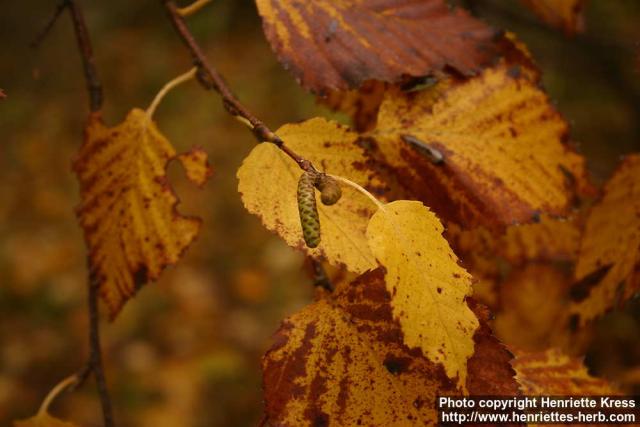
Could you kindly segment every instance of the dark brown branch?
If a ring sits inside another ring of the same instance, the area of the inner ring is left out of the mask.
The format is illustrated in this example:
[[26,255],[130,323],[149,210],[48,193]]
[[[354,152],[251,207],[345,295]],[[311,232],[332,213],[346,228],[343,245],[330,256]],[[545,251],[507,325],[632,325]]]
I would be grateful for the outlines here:
[[103,95],[102,86],[98,77],[96,68],[93,56],[93,52],[90,39],[82,10],[75,0],[63,0],[69,10],[72,20],[80,54],[82,59],[85,79],[89,96],[89,104],[91,112],[96,112],[101,109],[103,102]]
[[98,76],[93,56],[93,52],[83,13],[81,7],[77,4],[75,0],[62,0],[58,5],[52,16],[47,22],[43,30],[39,33],[31,44],[32,47],[37,47],[45,38],[61,14],[65,9],[69,10],[72,21],[80,55],[82,60],[84,75],[89,96],[89,105],[91,113],[100,111],[103,103],[103,95],[102,86]]
[[90,39],[82,10],[75,0],[62,0],[59,4],[41,32],[39,33],[31,44],[34,48],[41,44],[41,43],[50,31],[61,14],[65,9],[69,10],[73,25],[78,45],[78,49],[82,59],[84,75],[89,96],[89,106],[91,112],[95,112],[100,111],[103,103],[103,95],[102,86],[98,77],[96,68],[93,56],[93,52]]
[[[37,46],[47,35],[65,8],[69,10],[76,37],[78,48],[82,61],[87,90],[89,97],[89,105],[91,113],[100,111],[103,103],[103,92],[94,61],[92,48],[82,9],[74,0],[62,0],[43,30],[37,36],[31,46]],[[100,341],[98,300],[99,296],[99,283],[91,273],[90,275],[88,287],[89,341],[90,348],[89,361],[77,374],[78,379],[73,388],[79,387],[91,374],[95,376],[103,413],[104,427],[114,427],[111,402],[108,391],[102,363],[102,357]]]
[[34,39],[30,44],[30,48],[37,48],[47,36],[60,16],[67,6],[67,1],[63,1],[59,3],[54,12],[48,20],[42,30],[38,33]]
[[276,145],[305,171],[316,172],[316,170],[311,162],[303,158],[286,146],[282,140],[240,102],[230,89],[221,75],[209,62],[188,28],[174,1],[170,0],[163,0],[167,12],[174,28],[190,52],[195,66],[198,68],[198,78],[201,84],[207,89],[214,89],[222,98],[224,107],[231,115],[241,118],[248,123],[259,142],[267,141]]
[[99,294],[99,283],[90,273],[88,302],[89,314],[89,339],[90,345],[89,368],[96,378],[97,387],[100,398],[103,413],[104,427],[114,427],[111,402],[103,369],[100,339],[98,300]]

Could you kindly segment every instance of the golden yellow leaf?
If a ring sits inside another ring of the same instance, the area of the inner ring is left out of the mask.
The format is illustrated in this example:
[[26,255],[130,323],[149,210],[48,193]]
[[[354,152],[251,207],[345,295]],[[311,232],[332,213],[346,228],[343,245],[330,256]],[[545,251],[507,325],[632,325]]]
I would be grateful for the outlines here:
[[[392,313],[392,298],[385,286],[382,269],[377,269],[337,288],[335,292],[286,319],[274,338],[274,344],[264,357],[262,362],[265,394],[265,410],[269,424],[281,426],[379,426],[388,425],[399,426],[432,425],[437,423],[435,400],[438,395],[462,395],[462,389],[447,377],[442,366],[425,357],[420,349],[411,349],[402,342],[403,333]],[[515,395],[517,388],[509,362],[512,356],[491,334],[484,322],[484,314],[480,308],[476,308],[483,323],[473,337],[476,343],[475,352],[469,361],[469,374],[465,385],[471,395]],[[425,328],[424,333],[429,334],[431,330]]]
[[503,257],[514,264],[540,260],[557,261],[573,261],[577,258],[577,254],[580,242],[580,235],[581,231],[576,217],[566,218],[553,218],[547,215],[542,215],[538,222],[527,224],[521,224],[509,227],[498,244],[498,249]]
[[[197,237],[201,224],[200,218],[181,216],[176,209],[178,201],[166,177],[167,163],[176,157],[175,150],[143,110],[133,109],[124,122],[113,128],[106,127],[98,115],[91,115],[85,131],[85,140],[73,165],[80,183],[81,203],[76,211],[90,252],[91,275],[100,283],[100,294],[108,306],[111,319],[115,317],[125,302],[147,281],[156,279],[167,265],[177,262],[187,247]],[[203,175],[196,171],[205,169],[206,156],[198,153],[197,158],[187,162],[181,158],[189,176]]]
[[282,64],[293,73],[303,86],[317,93],[322,93],[326,90],[355,88],[368,79],[395,82],[406,76],[425,76],[448,67],[464,75],[471,75],[497,56],[496,32],[461,8],[451,9],[441,0],[381,0],[372,3],[366,0],[320,0],[303,2],[295,0],[256,0],[267,38]]
[[566,34],[571,35],[583,30],[584,24],[583,9],[585,4],[585,0],[520,0],[530,9],[543,21],[549,25],[563,30]]
[[188,152],[182,153],[177,155],[177,159],[182,163],[184,167],[189,180],[199,186],[203,186],[207,181],[213,172],[208,163],[208,156],[202,147],[192,147]]
[[462,82],[448,81],[427,90],[411,93],[390,90],[381,106],[376,129],[366,135],[376,140],[369,155],[382,165],[390,166],[394,175],[408,190],[409,198],[416,198],[426,203],[444,220],[454,222],[468,228],[483,226],[493,229],[520,222],[529,222],[541,212],[559,215],[568,214],[576,193],[589,190],[583,159],[564,143],[568,130],[567,124],[553,107],[547,96],[523,69],[503,62],[474,78]]
[[[376,207],[364,196],[350,187],[343,187],[343,196],[335,205],[326,206],[318,202],[317,207],[320,219],[321,241],[317,248],[311,249],[304,244],[296,199],[297,185],[302,171],[297,164],[273,144],[263,143],[255,147],[244,161],[237,174],[239,181],[238,189],[247,210],[261,217],[263,223],[269,230],[277,232],[290,246],[298,248],[317,258],[324,258],[333,265],[344,264],[350,271],[363,272],[376,266],[375,260],[368,247],[365,234],[368,221]],[[365,167],[366,160],[362,149],[355,143],[358,135],[345,127],[319,118],[296,124],[285,125],[276,132],[292,150],[310,161],[323,172],[346,177],[364,186],[372,180]]]
[[581,325],[602,314],[617,304],[625,302],[640,290],[640,155],[636,154],[625,158],[611,179],[606,184],[602,200],[594,206],[589,214],[580,246],[579,256],[575,271],[575,282],[571,290],[574,302],[570,310],[580,318]]
[[577,354],[585,349],[586,339],[590,336],[586,330],[574,331],[568,325],[569,313],[567,309],[570,302],[569,293],[571,274],[551,264],[543,263],[531,263],[511,273],[499,287],[499,310],[495,312],[494,330],[497,337],[511,348],[516,348],[527,351],[541,351],[553,347],[561,348],[572,354]]
[[526,395],[566,396],[577,395],[587,396],[594,395],[610,395],[617,394],[616,390],[605,380],[594,377],[589,374],[581,359],[568,357],[556,349],[551,349],[544,352],[532,353],[517,353],[512,365],[517,372],[516,379],[520,385],[520,390]]
[[63,421],[50,415],[46,412],[42,412],[29,419],[14,421],[13,426],[16,427],[76,427],[77,425],[69,422]]
[[386,286],[392,297],[391,303],[394,317],[401,325],[405,343],[409,348],[420,348],[427,358],[437,363],[442,363],[448,376],[456,379],[461,386],[465,384],[467,369],[467,360],[474,352],[473,334],[478,327],[478,320],[468,307],[465,300],[471,293],[471,276],[459,265],[457,258],[442,235],[443,227],[435,214],[418,201],[396,201],[381,207],[371,219],[367,231],[370,247],[376,258],[386,270]]

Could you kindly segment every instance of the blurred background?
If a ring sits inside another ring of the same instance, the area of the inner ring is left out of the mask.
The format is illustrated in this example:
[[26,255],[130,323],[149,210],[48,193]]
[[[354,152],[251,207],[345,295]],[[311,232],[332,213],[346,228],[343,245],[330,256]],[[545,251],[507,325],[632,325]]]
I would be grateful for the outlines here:
[[[219,98],[191,82],[170,93],[154,116],[160,128],[180,152],[197,143],[208,152],[215,174],[202,191],[189,184],[174,164],[169,174],[182,200],[181,211],[204,218],[203,233],[176,267],[168,269],[159,282],[147,285],[124,309],[115,322],[102,327],[107,375],[119,426],[254,426],[261,417],[261,379],[259,361],[280,321],[312,300],[313,290],[301,256],[261,227],[259,220],[244,211],[237,193],[236,169],[255,143],[252,135],[223,111]],[[81,141],[83,124],[87,114],[87,95],[69,17],[65,13],[37,51],[28,47],[56,6],[55,0],[33,0],[29,2],[4,2],[0,21],[0,86],[8,97],[0,102],[0,426],[34,414],[50,388],[80,367],[87,356],[87,335],[85,246],[72,209],[78,202],[78,187],[69,165]],[[494,26],[514,31],[530,48],[544,72],[544,83],[554,101],[573,127],[573,138],[587,157],[596,183],[606,180],[622,154],[640,150],[640,2],[591,0],[585,11],[586,32],[570,38],[543,24],[516,1],[458,1]],[[93,2],[78,0],[84,8],[105,93],[105,121],[111,125],[120,122],[131,107],[146,108],[163,83],[191,68],[189,56],[175,35],[158,0]],[[347,121],[316,104],[278,64],[264,38],[252,0],[217,0],[187,21],[209,57],[245,104],[274,129],[285,123],[323,115]],[[625,310],[607,316],[598,323],[587,360],[591,370],[640,392],[627,377],[640,374],[640,302],[632,301]],[[81,389],[58,399],[51,409],[54,414],[86,426],[101,425],[99,405],[92,380]]]

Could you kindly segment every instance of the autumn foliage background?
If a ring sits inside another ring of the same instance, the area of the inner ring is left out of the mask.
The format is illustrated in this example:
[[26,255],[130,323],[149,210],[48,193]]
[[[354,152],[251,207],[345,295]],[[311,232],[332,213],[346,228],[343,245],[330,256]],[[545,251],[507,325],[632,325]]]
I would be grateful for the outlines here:
[[[215,175],[202,191],[188,184],[175,164],[169,172],[182,201],[181,210],[204,218],[203,232],[177,267],[169,269],[157,283],[145,287],[104,332],[105,362],[119,425],[192,426],[254,425],[261,416],[260,360],[281,320],[311,301],[313,290],[301,256],[261,226],[259,219],[245,212],[237,192],[236,169],[255,144],[251,135],[223,111],[219,100],[192,82],[171,93],[155,115],[158,124],[180,152],[199,144],[208,152]],[[78,204],[78,187],[69,165],[79,146],[86,112],[86,93],[71,28],[66,15],[37,51],[27,47],[53,9],[52,1],[7,2],[0,17],[3,54],[0,60],[0,85],[8,96],[0,104],[0,426],[31,414],[52,385],[84,363],[86,349],[86,248],[72,208]],[[511,29],[527,44],[544,73],[544,85],[572,126],[572,134],[597,183],[606,181],[622,154],[640,151],[640,62],[638,55],[640,4],[634,1],[591,0],[585,11],[586,31],[571,38],[544,25],[516,2],[482,0],[461,3],[497,28]],[[107,3],[83,2],[106,95],[105,120],[115,125],[133,105],[146,106],[164,83],[191,65],[157,1],[134,2],[118,0]],[[320,115],[349,123],[347,118],[318,105],[278,63],[265,40],[253,1],[218,0],[190,20],[190,27],[243,102],[272,127]],[[593,373],[609,378],[628,392],[640,394],[640,302],[632,299],[623,310],[601,318],[595,326],[586,361]],[[55,411],[85,425],[98,425],[100,412],[93,388],[88,386],[56,402]]]

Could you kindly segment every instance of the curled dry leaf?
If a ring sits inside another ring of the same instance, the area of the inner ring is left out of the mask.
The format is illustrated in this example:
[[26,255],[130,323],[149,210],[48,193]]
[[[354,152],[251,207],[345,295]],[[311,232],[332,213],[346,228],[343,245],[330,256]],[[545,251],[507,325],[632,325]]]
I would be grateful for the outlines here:
[[[127,300],[147,281],[157,279],[165,266],[177,262],[187,247],[197,237],[201,224],[201,219],[180,215],[176,209],[178,201],[166,177],[167,163],[177,157],[174,149],[143,110],[133,109],[124,122],[113,128],[106,127],[98,115],[91,115],[85,131],[85,138],[73,166],[80,183],[81,202],[76,213],[84,232],[89,251],[91,274],[99,283],[101,296],[109,308],[110,318],[114,318]],[[187,171],[187,176],[196,179],[196,183],[202,183],[208,174],[205,153],[197,150],[179,158]]]
[[[385,287],[383,269],[378,269],[363,275],[351,283],[340,287],[328,297],[308,306],[298,313],[286,319],[275,337],[275,343],[262,359],[265,394],[265,408],[268,422],[279,426],[432,425],[437,423],[435,400],[438,395],[461,395],[462,391],[455,382],[448,378],[442,366],[424,357],[420,349],[411,349],[403,343],[403,333],[399,324],[393,319],[391,296]],[[466,387],[473,395],[517,395],[517,388],[509,362],[512,356],[491,334],[484,322],[486,313],[479,307],[475,307],[483,324],[474,334],[475,352],[470,359]],[[424,329],[425,335],[432,332],[428,329]]]
[[77,425],[70,422],[63,421],[50,415],[46,412],[42,412],[29,419],[14,421],[13,426],[16,427],[77,427]]
[[602,314],[617,304],[622,304],[640,291],[640,155],[636,154],[625,158],[605,187],[603,198],[593,207],[588,216],[580,247],[578,262],[575,271],[575,281],[571,291],[573,299],[571,311],[580,318],[581,325]]
[[458,263],[457,258],[442,235],[443,226],[434,214],[420,202],[404,201],[395,201],[379,209],[371,219],[366,232],[369,244],[376,258],[386,270],[385,280],[391,299],[393,314],[401,326],[405,344],[411,348],[420,348],[427,358],[444,366],[447,376],[457,379],[460,386],[464,387],[467,369],[467,360],[474,352],[473,336],[479,322],[464,300],[471,294],[471,276]]
[[284,67],[291,71],[303,87],[318,93],[333,89],[356,88],[368,80],[395,82],[406,76],[424,76],[450,67],[463,75],[472,75],[496,56],[495,31],[460,8],[452,9],[442,0],[383,0],[372,2],[365,0],[318,0],[314,1],[288,0],[256,0],[266,36]]
[[567,35],[572,35],[583,30],[584,22],[583,10],[585,4],[585,0],[520,0],[530,9],[543,21],[549,25],[563,30]]
[[613,395],[619,393],[605,380],[594,377],[589,374],[581,359],[573,358],[565,355],[557,349],[551,349],[544,352],[530,353],[517,353],[512,365],[517,374],[516,378],[524,395],[566,396],[584,396]]
[[[343,187],[343,195],[337,203],[331,206],[317,204],[321,230],[321,242],[316,249],[307,248],[303,240],[296,198],[298,181],[302,171],[297,164],[273,144],[263,143],[255,147],[244,161],[237,174],[243,202],[248,211],[261,217],[263,224],[270,230],[279,234],[289,245],[303,250],[315,258],[323,258],[335,265],[345,264],[349,270],[360,273],[377,266],[375,260],[368,247],[365,234],[368,221],[375,211],[375,207],[367,197],[349,187]],[[344,176],[362,185],[371,183],[371,172],[364,168],[366,160],[363,149],[356,144],[357,134],[345,127],[319,118],[296,124],[285,125],[276,132],[292,150],[312,162],[316,167],[329,174]]]
[[[522,67],[502,64],[484,71],[480,76],[463,82],[445,81],[428,90],[408,93],[390,90],[381,106],[376,129],[362,137],[361,142],[371,148],[368,153],[379,163],[386,166],[408,190],[409,196],[421,200],[434,209],[443,220],[454,222],[468,228],[484,226],[495,231],[513,223],[529,222],[542,212],[560,215],[568,214],[576,194],[590,191],[583,159],[565,144],[569,127],[552,106],[548,98],[528,73],[521,73]],[[422,145],[441,154],[442,162],[433,162],[432,156],[426,156]]]

